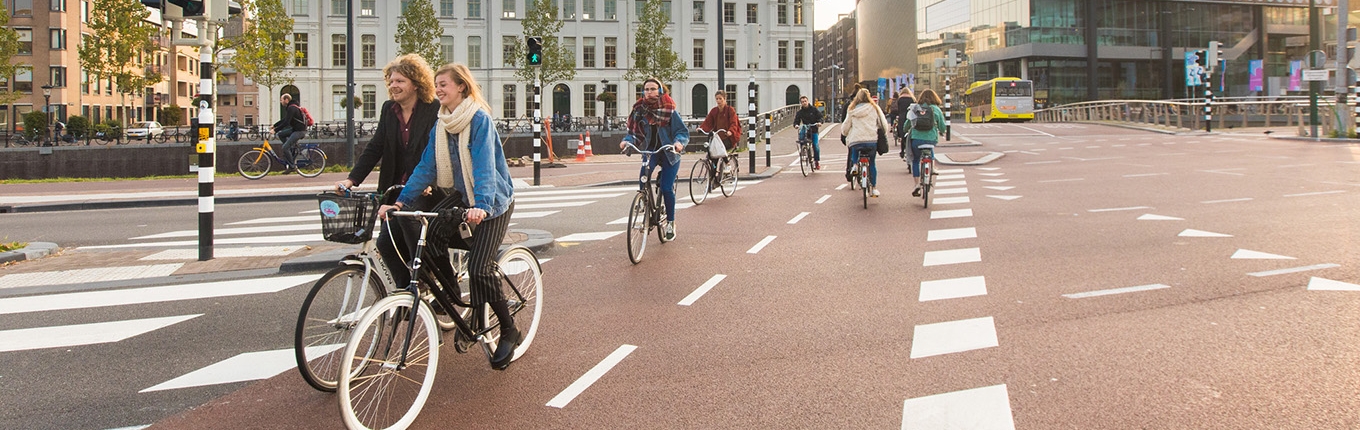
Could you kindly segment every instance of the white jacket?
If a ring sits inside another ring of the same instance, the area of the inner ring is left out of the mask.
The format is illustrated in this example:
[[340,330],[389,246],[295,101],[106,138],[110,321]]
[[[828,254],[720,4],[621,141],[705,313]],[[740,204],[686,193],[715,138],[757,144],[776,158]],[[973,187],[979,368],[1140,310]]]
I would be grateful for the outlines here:
[[882,113],[874,105],[867,103],[858,105],[849,112],[841,128],[841,135],[846,137],[847,144],[852,145],[857,143],[872,142],[877,142],[877,129],[882,128],[885,132],[892,130]]

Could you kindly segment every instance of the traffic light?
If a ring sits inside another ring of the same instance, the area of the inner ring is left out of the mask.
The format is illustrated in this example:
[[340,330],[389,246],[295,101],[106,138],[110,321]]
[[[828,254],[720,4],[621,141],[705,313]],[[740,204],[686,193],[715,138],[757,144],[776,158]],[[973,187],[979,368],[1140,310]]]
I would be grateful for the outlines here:
[[527,60],[529,65],[534,66],[542,65],[542,37],[527,37]]
[[1196,59],[1196,63],[1203,68],[1207,69],[1208,67],[1207,58],[1207,54],[1205,50],[1196,50],[1195,53]]
[[172,5],[179,6],[182,10],[182,17],[194,17],[203,16],[205,9],[205,0],[165,0]]
[[1207,57],[1205,59],[1207,68],[1212,69],[1216,68],[1222,55],[1221,47],[1221,43],[1217,41],[1210,41],[1206,53]]
[[945,63],[946,67],[950,68],[954,68],[958,66],[958,51],[955,49],[948,49],[945,54]]

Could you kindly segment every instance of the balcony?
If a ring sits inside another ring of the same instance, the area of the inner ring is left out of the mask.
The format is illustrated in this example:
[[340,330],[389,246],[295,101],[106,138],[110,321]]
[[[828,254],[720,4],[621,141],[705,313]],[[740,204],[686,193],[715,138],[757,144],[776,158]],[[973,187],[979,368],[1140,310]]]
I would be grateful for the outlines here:
[[237,84],[218,84],[216,88],[217,95],[235,95],[238,93]]

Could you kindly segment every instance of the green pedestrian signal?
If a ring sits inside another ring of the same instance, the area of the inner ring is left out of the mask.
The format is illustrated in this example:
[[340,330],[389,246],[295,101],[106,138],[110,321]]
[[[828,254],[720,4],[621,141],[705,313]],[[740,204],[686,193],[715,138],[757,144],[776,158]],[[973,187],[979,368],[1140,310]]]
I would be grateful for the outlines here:
[[528,64],[532,66],[537,66],[542,64],[542,37],[529,37],[527,40],[527,52],[528,50],[527,58]]

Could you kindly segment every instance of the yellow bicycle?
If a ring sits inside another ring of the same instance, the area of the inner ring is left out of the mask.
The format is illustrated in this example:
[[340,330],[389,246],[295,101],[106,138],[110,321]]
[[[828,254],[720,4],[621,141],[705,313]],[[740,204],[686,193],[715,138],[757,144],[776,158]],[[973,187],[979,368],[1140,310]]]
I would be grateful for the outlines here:
[[[260,147],[253,148],[242,155],[238,162],[238,171],[243,177],[253,180],[266,176],[270,170],[274,161],[284,166],[290,166],[290,163],[278,155],[266,138]],[[319,176],[324,169],[326,164],[326,156],[316,143],[300,143],[295,167],[298,174],[309,178]]]

